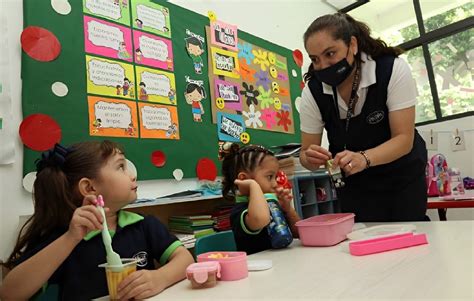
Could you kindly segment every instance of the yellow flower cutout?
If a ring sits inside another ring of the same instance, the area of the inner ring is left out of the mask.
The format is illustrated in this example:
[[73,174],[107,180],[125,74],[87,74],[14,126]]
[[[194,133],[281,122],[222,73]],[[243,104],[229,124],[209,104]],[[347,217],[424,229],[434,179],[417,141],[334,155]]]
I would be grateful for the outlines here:
[[271,65],[270,64],[267,58],[268,53],[266,52],[268,51],[263,51],[260,49],[256,50],[252,50],[252,54],[253,53],[255,57],[253,61],[254,64],[260,65],[260,67],[262,71],[266,71],[267,67]]
[[208,17],[211,22],[213,22],[217,20],[217,18],[215,12],[211,11],[208,11]]

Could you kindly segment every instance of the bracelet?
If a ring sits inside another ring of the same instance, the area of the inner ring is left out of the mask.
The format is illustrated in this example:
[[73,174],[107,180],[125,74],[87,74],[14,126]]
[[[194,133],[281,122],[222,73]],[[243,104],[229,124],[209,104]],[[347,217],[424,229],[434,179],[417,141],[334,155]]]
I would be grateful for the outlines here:
[[366,161],[366,165],[365,169],[367,169],[371,166],[371,162],[368,156],[365,152],[366,151],[359,151],[359,153],[363,155]]

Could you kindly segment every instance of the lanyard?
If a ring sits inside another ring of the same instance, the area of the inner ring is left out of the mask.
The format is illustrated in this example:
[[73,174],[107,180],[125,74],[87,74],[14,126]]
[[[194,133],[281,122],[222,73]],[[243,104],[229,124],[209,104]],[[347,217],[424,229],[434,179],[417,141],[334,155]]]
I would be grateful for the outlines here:
[[[353,117],[354,113],[354,107],[355,103],[358,99],[358,97],[357,93],[360,82],[360,63],[357,63],[357,64],[352,85],[352,88],[350,97],[348,105],[348,109],[347,113],[345,129],[346,133],[345,141],[344,145],[344,149],[346,149],[347,138],[350,120]],[[333,86],[334,104],[336,109],[337,115],[339,120],[340,118],[340,114],[338,105],[337,94],[337,88]]]

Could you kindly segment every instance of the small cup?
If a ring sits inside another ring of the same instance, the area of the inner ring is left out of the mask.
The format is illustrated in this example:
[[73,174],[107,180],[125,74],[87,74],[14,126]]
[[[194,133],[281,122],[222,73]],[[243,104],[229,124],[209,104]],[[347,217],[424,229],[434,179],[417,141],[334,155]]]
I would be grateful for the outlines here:
[[109,292],[109,296],[110,300],[118,300],[117,295],[117,289],[120,283],[130,274],[136,271],[136,266],[137,260],[132,258],[122,258],[122,265],[120,266],[114,265],[110,265],[106,263],[99,265],[99,267],[104,267],[106,271],[107,283]]

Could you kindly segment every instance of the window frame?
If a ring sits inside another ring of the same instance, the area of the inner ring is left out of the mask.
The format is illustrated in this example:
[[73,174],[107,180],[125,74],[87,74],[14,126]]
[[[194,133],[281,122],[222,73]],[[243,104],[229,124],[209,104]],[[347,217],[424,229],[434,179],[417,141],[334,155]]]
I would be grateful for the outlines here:
[[[419,126],[450,120],[461,118],[469,116],[474,116],[474,111],[470,111],[442,117],[440,101],[435,80],[435,74],[428,46],[431,43],[456,34],[470,29],[474,27],[474,15],[465,19],[428,32],[426,32],[423,20],[421,5],[419,0],[412,0],[419,32],[419,36],[413,40],[407,41],[396,46],[408,51],[421,46],[427,71],[430,88],[433,100],[433,104],[436,118],[432,120],[415,123]],[[348,9],[339,10],[339,12],[347,13],[358,7],[352,7]]]

